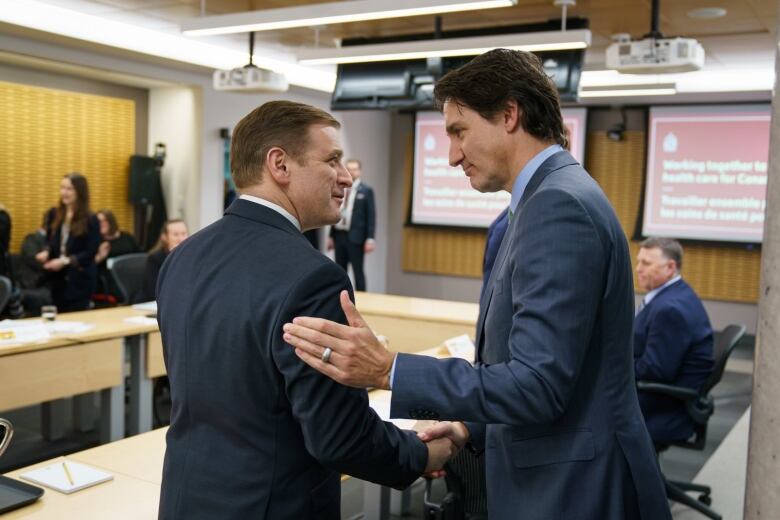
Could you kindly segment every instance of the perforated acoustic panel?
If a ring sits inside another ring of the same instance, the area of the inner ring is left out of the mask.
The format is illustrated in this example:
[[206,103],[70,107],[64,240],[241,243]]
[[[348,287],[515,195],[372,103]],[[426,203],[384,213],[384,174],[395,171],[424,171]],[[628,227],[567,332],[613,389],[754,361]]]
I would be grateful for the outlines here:
[[0,82],[0,112],[2,119],[0,126],[0,202],[6,206],[13,218],[12,252],[18,252],[25,235],[39,227],[44,212],[58,202],[60,180],[66,173],[77,171],[85,175],[89,182],[92,211],[108,207],[114,212],[122,229],[132,231],[132,208],[128,201],[128,159],[135,149],[135,102],[130,100]]

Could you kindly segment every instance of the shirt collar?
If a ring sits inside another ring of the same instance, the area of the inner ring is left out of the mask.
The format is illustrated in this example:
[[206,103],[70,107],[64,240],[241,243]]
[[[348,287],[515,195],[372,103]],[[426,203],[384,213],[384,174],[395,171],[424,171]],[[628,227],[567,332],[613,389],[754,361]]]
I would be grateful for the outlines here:
[[525,165],[516,179],[513,186],[511,197],[510,206],[512,213],[516,212],[519,203],[528,184],[536,171],[549,157],[563,149],[559,144],[555,144],[546,148],[540,152],[529,161]]
[[279,213],[294,225],[298,231],[302,231],[299,221],[290,213],[282,207],[265,199],[246,194],[242,194],[239,198],[245,200],[262,205]]
[[681,279],[681,275],[678,274],[661,286],[654,289],[648,292],[643,299],[644,305],[648,305],[662,290],[671,285],[675,283]]

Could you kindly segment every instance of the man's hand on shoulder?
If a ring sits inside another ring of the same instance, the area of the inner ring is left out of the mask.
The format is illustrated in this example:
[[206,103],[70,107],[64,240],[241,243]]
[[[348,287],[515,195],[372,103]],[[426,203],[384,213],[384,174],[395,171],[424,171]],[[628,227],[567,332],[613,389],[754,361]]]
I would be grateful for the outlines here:
[[347,290],[340,293],[341,306],[347,318],[349,325],[342,325],[332,321],[311,317],[296,317],[293,322],[284,325],[284,341],[295,348],[295,352],[304,362],[325,375],[344,385],[360,388],[371,387],[389,389],[389,378],[395,356],[394,352],[388,350],[366,324],[350,300]]

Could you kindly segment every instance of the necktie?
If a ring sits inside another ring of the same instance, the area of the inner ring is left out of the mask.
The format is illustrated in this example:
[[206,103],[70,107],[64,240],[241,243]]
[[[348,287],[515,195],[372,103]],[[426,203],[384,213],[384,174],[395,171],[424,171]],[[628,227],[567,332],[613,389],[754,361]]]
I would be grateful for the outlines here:
[[511,223],[513,216],[514,212],[513,212],[510,207],[508,214],[508,219],[509,223]]

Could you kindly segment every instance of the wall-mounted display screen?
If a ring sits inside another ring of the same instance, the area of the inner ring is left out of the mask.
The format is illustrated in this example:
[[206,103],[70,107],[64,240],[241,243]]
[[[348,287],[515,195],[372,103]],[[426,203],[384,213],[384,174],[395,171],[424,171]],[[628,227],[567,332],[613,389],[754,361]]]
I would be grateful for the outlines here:
[[[510,194],[503,191],[495,193],[481,193],[473,189],[461,167],[449,167],[448,156],[450,142],[446,133],[443,115],[437,112],[417,112],[415,123],[413,182],[411,222],[415,224],[486,228],[510,202]],[[584,155],[586,116],[586,108],[562,109],[569,136],[571,154],[582,164]]]
[[727,105],[718,106],[658,107],[650,109],[648,134],[649,138],[642,229],[643,236],[665,236],[684,239],[754,243],[761,243],[763,232],[770,126],[770,107],[766,105]]

